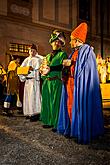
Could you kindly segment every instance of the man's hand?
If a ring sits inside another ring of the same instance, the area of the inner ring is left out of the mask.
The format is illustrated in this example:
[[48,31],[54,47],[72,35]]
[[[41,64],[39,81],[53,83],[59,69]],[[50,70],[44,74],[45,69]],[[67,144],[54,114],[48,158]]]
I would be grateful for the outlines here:
[[42,71],[42,75],[46,75],[50,72],[50,68],[51,67],[47,66],[43,68]]
[[67,59],[63,60],[63,66],[70,66],[71,64],[71,59]]

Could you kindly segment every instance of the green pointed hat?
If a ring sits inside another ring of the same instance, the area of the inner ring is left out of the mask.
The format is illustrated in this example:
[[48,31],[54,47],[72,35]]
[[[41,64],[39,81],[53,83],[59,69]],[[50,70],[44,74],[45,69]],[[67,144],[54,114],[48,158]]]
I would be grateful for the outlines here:
[[64,32],[58,31],[59,30],[54,30],[52,34],[51,35],[51,39],[50,37],[49,43],[51,43],[56,40],[60,40],[62,42],[62,46],[66,45],[65,44],[65,42],[66,36],[65,38]]

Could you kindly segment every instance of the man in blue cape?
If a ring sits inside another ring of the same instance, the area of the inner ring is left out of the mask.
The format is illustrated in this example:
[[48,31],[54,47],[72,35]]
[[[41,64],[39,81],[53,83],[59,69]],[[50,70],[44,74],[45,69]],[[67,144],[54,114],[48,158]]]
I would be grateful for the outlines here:
[[72,49],[73,47],[73,51],[69,57],[69,58],[71,62],[70,66],[67,67],[68,60],[64,64],[64,75],[66,78],[63,84],[60,108],[58,124],[57,131],[58,129],[58,133],[62,134],[65,136],[74,137],[77,139],[78,143],[85,144],[89,143],[98,136],[103,135],[104,131],[104,126],[102,108],[102,101],[99,80],[96,62],[96,58],[92,47],[85,43],[87,32],[87,24],[85,23],[81,23],[71,34],[70,38],[71,38],[70,44]]

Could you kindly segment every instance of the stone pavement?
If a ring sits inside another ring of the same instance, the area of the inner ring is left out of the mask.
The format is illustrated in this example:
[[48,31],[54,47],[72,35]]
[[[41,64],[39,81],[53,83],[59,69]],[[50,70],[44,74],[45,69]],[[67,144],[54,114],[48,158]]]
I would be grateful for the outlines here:
[[110,110],[104,110],[105,130],[105,135],[94,141],[91,144],[87,145],[82,145],[78,144],[72,139],[68,139],[62,136],[52,132],[51,129],[45,129],[42,127],[42,123],[40,121],[34,122],[29,122],[31,121],[25,119],[23,115],[18,114],[16,110],[14,113],[14,116],[12,117],[3,116],[1,113],[0,118],[0,165],[110,165]]

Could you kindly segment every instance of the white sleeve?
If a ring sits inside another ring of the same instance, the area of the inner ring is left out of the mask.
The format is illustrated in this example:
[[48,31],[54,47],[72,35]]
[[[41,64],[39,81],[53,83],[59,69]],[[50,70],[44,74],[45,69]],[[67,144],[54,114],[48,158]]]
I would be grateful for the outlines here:
[[38,56],[42,61],[44,57],[44,56],[38,54],[35,56]]
[[[42,62],[43,58],[39,58],[41,57],[38,55],[37,56],[37,60],[35,70],[35,78],[36,80],[40,80],[39,69]],[[44,56],[40,56],[42,57]]]

